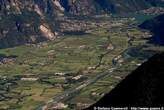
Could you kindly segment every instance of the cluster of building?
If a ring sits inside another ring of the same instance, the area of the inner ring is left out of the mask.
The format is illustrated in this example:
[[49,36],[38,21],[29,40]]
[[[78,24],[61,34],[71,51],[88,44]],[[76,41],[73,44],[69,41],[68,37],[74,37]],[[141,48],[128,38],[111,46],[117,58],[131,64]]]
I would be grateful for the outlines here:
[[0,65],[3,64],[10,64],[14,63],[16,59],[11,57],[12,58],[8,57],[10,58],[5,57],[7,58],[0,58]]
[[160,7],[151,7],[151,8],[141,11],[143,13],[148,15],[152,14],[150,15],[154,14],[153,15],[163,14],[164,12],[164,8]]
[[41,109],[44,110],[50,110],[48,109],[56,110],[60,110],[65,109],[69,106],[67,105],[63,104],[65,103],[58,102],[60,103],[55,103],[50,106],[46,105]]
[[51,108],[54,110],[58,110],[67,108],[68,106],[69,105],[65,105],[65,104],[60,102],[60,103],[53,104]]

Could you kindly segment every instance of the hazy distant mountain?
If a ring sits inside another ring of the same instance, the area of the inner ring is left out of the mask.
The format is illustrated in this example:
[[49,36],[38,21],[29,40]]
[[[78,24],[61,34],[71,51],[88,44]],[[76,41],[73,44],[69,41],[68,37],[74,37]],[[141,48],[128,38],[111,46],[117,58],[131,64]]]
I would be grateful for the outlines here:
[[149,59],[148,61],[144,63],[138,68],[134,71],[116,86],[110,93],[106,95],[95,104],[88,108],[87,110],[95,110],[92,108],[97,107],[160,107],[164,106],[164,89],[163,85],[164,81],[164,73],[163,75],[164,68],[163,70],[164,62],[164,53],[160,54],[158,54]]

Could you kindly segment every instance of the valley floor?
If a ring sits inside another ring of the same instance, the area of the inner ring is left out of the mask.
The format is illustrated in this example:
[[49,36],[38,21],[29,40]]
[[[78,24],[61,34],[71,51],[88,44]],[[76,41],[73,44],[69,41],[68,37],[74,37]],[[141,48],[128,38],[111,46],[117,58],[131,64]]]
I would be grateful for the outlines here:
[[145,60],[153,55],[157,49],[160,51],[164,48],[152,44],[148,44],[146,38],[150,38],[150,33],[143,31],[132,25],[134,21],[122,19],[118,20],[108,20],[104,20],[102,26],[96,26],[95,21],[90,21],[92,25],[92,29],[88,33],[80,35],[67,34],[60,37],[54,41],[47,42],[43,42],[38,44],[29,44],[22,46],[13,47],[13,48],[0,49],[0,109],[27,110],[53,108],[78,109],[84,108],[96,102],[113,88],[127,75],[137,67]]

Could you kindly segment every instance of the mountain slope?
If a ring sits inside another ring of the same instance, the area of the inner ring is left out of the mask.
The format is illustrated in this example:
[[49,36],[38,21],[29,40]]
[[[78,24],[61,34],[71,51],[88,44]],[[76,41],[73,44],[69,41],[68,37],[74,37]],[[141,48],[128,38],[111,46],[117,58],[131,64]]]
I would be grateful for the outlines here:
[[146,107],[157,107],[164,106],[164,89],[163,85],[164,81],[164,73],[163,75],[164,68],[163,70],[164,62],[164,53],[160,54],[157,54],[144,63],[138,68],[134,71],[116,86],[110,93],[106,95],[95,104],[85,110],[93,110],[94,107]]
[[150,30],[153,34],[154,32],[154,35],[152,41],[158,43],[158,44],[162,44],[163,46],[164,42],[164,14],[160,15],[150,20],[148,20],[141,24],[139,27],[145,29]]
[[121,14],[125,14],[131,12],[133,12],[149,8],[153,6],[162,6],[164,5],[164,1],[160,0],[152,1],[154,0],[60,0],[60,2],[65,9],[66,9],[65,11],[72,14],[79,15],[84,15],[93,14],[108,13]]
[[139,0],[141,1],[135,0],[88,0],[27,0],[0,0],[0,48],[12,47],[13,46],[20,45],[28,43],[34,43],[41,42],[47,40],[54,40],[57,36],[57,32],[60,31],[59,27],[58,27],[60,22],[59,22],[55,20],[59,17],[63,18],[61,17],[68,15],[88,15],[105,14],[109,14],[113,13],[117,14],[121,14],[129,12],[133,12],[141,10],[146,9],[152,6],[158,6],[159,2],[160,1],[160,5],[163,0],[158,0],[158,2],[156,2],[145,0]]
[[1,11],[4,7],[5,8],[13,10],[16,10],[20,12],[22,8],[27,8],[30,10],[34,10],[40,14],[46,13],[49,14],[61,14],[65,12],[72,14],[77,14],[81,15],[103,13],[124,13],[137,11],[149,8],[152,6],[162,6],[164,5],[164,1],[162,0],[155,0],[157,1],[151,0],[139,0],[141,1],[135,0],[94,0],[38,0],[31,0],[27,1],[23,0],[12,0],[4,1],[6,0],[1,0],[0,3],[0,9]]
[[54,11],[52,7],[52,6],[56,6],[51,4],[48,1],[44,0],[36,1],[38,0],[31,0],[27,1],[23,0],[19,1],[20,0],[11,0],[5,1],[7,0],[1,0],[0,3],[0,48],[12,47],[13,46],[20,45],[28,43],[34,43],[43,41],[48,40],[52,40],[56,38],[56,32],[54,27],[52,26],[55,22],[54,17],[57,16],[57,11]]

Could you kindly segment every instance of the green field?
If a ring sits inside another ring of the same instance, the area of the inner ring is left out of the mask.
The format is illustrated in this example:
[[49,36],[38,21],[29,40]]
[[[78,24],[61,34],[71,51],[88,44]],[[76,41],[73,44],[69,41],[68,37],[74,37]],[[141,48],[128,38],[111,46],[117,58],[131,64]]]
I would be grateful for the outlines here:
[[[4,57],[8,57],[15,56],[14,60],[1,64],[0,65],[0,77],[1,75],[0,84],[0,109],[25,110],[32,110],[42,104],[61,94],[66,90],[78,86],[87,79],[91,79],[97,75],[103,72],[108,72],[113,66],[112,60],[116,57],[120,55],[128,48],[134,47],[142,45],[146,42],[145,39],[139,38],[145,33],[137,28],[129,29],[131,30],[120,31],[119,28],[125,28],[126,25],[122,27],[116,27],[119,31],[119,33],[114,31],[112,32],[107,32],[108,28],[104,27],[94,29],[93,33],[78,36],[76,35],[66,35],[62,36],[54,41],[44,42],[37,44],[33,44],[29,45],[19,46],[12,48],[0,49],[0,54]],[[135,64],[142,61],[138,59],[132,58],[131,60],[123,62],[129,64],[126,68],[124,64],[124,66],[119,68],[118,67],[119,71],[113,72],[113,75],[100,79],[91,85],[88,86],[78,93],[73,95],[70,100],[66,100],[63,102],[69,105],[79,103],[87,104],[91,104],[95,102],[99,99],[106,93],[107,93],[123,78],[131,71],[136,67]],[[133,46],[129,46],[128,41],[127,32],[132,36],[137,36],[134,41],[132,41]],[[73,76],[74,77],[81,74],[84,78],[78,81],[72,81]],[[55,75],[55,73],[66,73],[66,75],[60,76]],[[113,45],[113,49],[106,49],[110,46]],[[131,61],[136,61],[132,66]],[[97,67],[93,69],[89,69],[89,68]],[[73,107],[74,110],[77,105]]]

